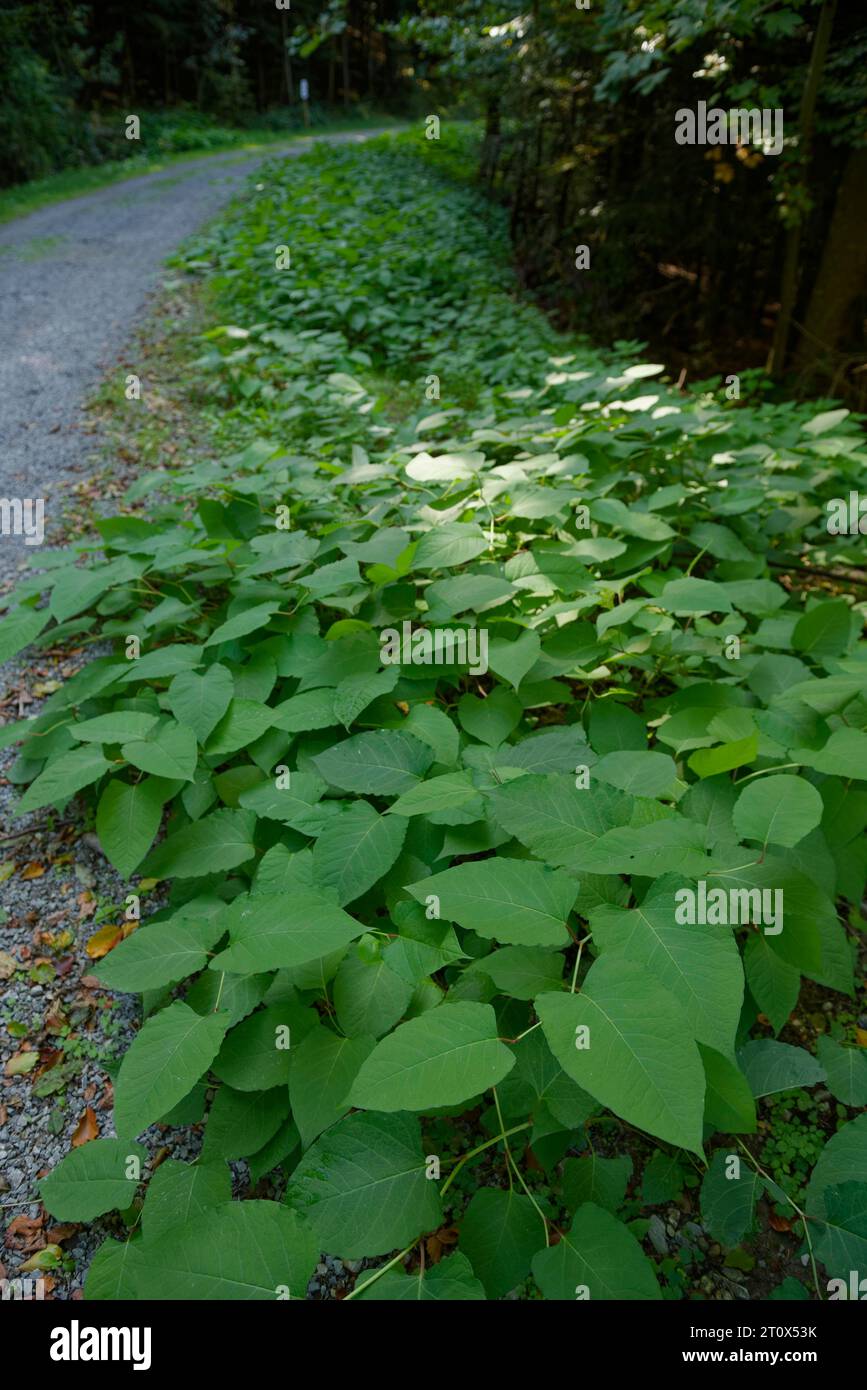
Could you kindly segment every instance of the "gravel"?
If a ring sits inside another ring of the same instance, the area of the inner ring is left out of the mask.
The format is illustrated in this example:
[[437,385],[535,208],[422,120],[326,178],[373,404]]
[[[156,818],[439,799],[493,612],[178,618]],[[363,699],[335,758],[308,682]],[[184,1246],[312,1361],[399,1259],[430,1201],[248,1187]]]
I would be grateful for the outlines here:
[[[173,166],[169,171],[134,178],[39,210],[0,227],[0,318],[5,328],[0,366],[0,492],[4,498],[45,499],[45,531],[55,532],[62,516],[64,491],[85,473],[94,444],[81,408],[132,332],[157,281],[162,262],[190,234],[217,212],[265,158],[304,153],[310,141],[271,147],[253,155],[231,152]],[[19,536],[0,535],[0,590],[9,585],[22,561],[36,549]],[[315,138],[331,143],[362,140],[378,132],[358,131]]]

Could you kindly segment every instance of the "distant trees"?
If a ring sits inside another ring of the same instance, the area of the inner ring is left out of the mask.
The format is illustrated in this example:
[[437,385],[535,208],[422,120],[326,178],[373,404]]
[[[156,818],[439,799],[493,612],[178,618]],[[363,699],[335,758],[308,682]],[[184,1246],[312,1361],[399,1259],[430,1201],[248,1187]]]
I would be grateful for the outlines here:
[[224,123],[241,124],[276,107],[298,101],[298,80],[307,78],[313,103],[348,107],[363,100],[398,109],[411,90],[411,80],[401,75],[389,24],[398,19],[408,0],[294,0],[284,9],[271,0],[149,0],[145,5],[130,5],[127,0],[36,0],[12,4],[0,2],[0,183],[12,183],[73,164],[130,152],[110,150],[99,114],[118,108],[129,111],[184,106]]
[[[405,17],[398,29],[419,55],[415,66],[447,101],[474,92],[487,124],[481,175],[509,205],[522,275],[566,324],[587,328],[596,338],[647,338],[694,379],[714,370],[764,366],[812,391],[831,388],[867,405],[863,320],[867,311],[867,151],[867,14],[855,0],[729,0],[527,0],[523,12],[495,0],[421,0],[418,14]],[[783,111],[783,152],[761,141],[684,146],[675,141],[676,112],[699,104],[730,110]],[[590,245],[590,270],[575,271],[574,247]]]

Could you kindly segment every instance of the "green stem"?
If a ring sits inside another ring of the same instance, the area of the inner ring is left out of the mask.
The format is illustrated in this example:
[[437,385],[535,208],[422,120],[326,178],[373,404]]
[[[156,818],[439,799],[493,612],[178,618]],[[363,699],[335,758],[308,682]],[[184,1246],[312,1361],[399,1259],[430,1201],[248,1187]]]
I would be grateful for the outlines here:
[[493,1137],[462,1156],[440,1190],[441,1199],[461,1169],[468,1161],[486,1149],[499,1142],[505,1140],[507,1136],[532,1128],[529,1121],[513,1127]]
[[357,1284],[349,1294],[342,1301],[349,1301],[369,1286],[378,1280],[381,1276],[409,1254],[417,1242],[413,1241],[409,1246],[394,1257],[389,1262],[375,1270],[372,1275],[361,1284]]

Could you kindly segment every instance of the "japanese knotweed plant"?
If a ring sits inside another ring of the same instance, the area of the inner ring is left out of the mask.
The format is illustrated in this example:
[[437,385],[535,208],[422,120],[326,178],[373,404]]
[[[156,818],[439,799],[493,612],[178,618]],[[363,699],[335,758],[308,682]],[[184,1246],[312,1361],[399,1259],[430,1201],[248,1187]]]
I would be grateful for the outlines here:
[[[531,1277],[546,1299],[661,1297],[655,1262],[619,1212],[636,1156],[657,1148],[642,1187],[648,1202],[672,1196],[671,1173],[699,1170],[704,1221],[728,1245],[749,1230],[758,1198],[791,1199],[750,1157],[761,1096],[824,1083],[847,1109],[795,1207],[818,1281],[856,1269],[867,1179],[865,1057],[828,1038],[817,1055],[778,1040],[807,981],[851,996],[854,924],[867,873],[867,667],[862,536],[828,529],[832,505],[867,490],[867,457],[858,423],[842,408],[733,405],[722,393],[674,391],[636,350],[605,354],[559,337],[513,294],[502,214],[432,165],[425,140],[417,138],[272,164],[251,193],[188,251],[190,272],[206,271],[215,326],[190,352],[223,448],[212,462],[163,469],[133,487],[128,512],[98,522],[99,541],[37,556],[0,629],[2,652],[95,639],[110,646],[49,698],[38,718],[9,725],[22,813],[88,801],[104,853],[135,895],[143,878],[165,884],[166,901],[95,968],[105,987],[141,994],[143,1024],[115,1075],[114,1133],[72,1151],[41,1186],[50,1213],[75,1222],[133,1208],[125,1240],[107,1237],[88,1272],[88,1298],[302,1298],[321,1253],[382,1262],[360,1276],[351,1297],[496,1299]],[[141,1138],[155,1123],[204,1124],[201,1157],[151,1168]],[[275,1174],[274,1199],[232,1200],[231,1163],[244,1159],[252,1186]],[[421,1241],[456,1223],[458,1248],[438,1263],[415,1258]],[[276,268],[275,247],[291,246],[291,269]]]

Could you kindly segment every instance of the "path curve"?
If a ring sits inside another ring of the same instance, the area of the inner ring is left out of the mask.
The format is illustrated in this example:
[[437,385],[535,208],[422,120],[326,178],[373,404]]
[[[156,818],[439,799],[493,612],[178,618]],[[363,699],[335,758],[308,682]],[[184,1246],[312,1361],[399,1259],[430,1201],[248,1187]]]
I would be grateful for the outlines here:
[[[62,487],[81,476],[95,441],[81,430],[81,408],[135,328],[166,257],[191,233],[219,211],[256,167],[268,158],[302,154],[313,141],[267,147],[253,154],[229,152],[171,166],[167,171],[137,177],[43,208],[0,227],[0,480],[0,497],[45,500],[45,529],[59,520]],[[5,588],[34,549],[18,537],[0,535],[0,589]],[[364,130],[312,137],[317,142],[338,143],[365,140],[382,131]]]

